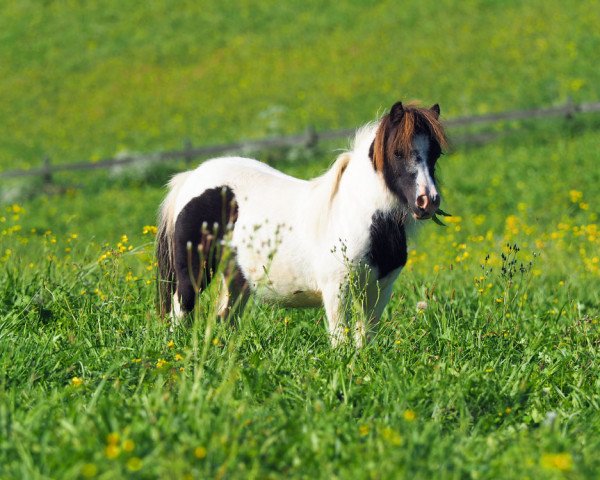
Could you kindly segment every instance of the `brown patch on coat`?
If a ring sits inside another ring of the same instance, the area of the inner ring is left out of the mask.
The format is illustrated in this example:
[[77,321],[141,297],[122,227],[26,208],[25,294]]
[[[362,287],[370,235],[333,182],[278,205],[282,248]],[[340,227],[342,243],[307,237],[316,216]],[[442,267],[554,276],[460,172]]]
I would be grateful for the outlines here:
[[334,165],[335,176],[332,189],[330,197],[330,202],[332,202],[334,198],[338,191],[341,179],[349,163],[351,158],[350,154],[346,153],[339,156]]

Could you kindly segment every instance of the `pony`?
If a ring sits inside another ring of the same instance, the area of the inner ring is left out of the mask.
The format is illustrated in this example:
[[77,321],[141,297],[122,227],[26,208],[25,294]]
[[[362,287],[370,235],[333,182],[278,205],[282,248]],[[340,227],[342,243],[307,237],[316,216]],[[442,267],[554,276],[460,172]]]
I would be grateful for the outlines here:
[[[311,180],[302,180],[287,175],[257,160],[239,157],[224,157],[207,160],[193,170],[175,175],[168,184],[168,194],[160,206],[156,246],[159,281],[159,311],[162,317],[170,315],[174,323],[193,310],[199,294],[216,275],[220,276],[221,288],[217,314],[224,319],[242,310],[251,293],[260,300],[288,307],[307,307],[324,306],[331,343],[334,347],[348,340],[350,332],[358,348],[370,339],[391,295],[393,284],[407,261],[407,229],[418,220],[432,219],[439,207],[441,198],[435,182],[435,165],[447,143],[438,103],[429,108],[398,102],[378,120],[357,130],[351,149],[340,154],[326,173]],[[359,315],[349,324],[353,290],[362,292]],[[224,249],[214,246],[226,246],[229,251],[225,267],[217,273]]]

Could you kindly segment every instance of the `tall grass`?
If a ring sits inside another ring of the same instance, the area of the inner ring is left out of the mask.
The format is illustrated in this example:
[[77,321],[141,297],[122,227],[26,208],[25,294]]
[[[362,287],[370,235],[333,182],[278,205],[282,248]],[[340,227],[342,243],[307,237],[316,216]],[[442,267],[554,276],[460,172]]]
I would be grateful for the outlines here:
[[[154,222],[168,172],[184,165],[83,176],[63,175],[48,193],[37,184],[0,184],[0,478],[9,478],[558,478],[597,478],[600,467],[599,329],[600,307],[598,120],[592,116],[583,119],[508,123],[499,127],[503,135],[486,146],[456,146],[439,164],[444,209],[452,213],[445,229],[427,221],[410,241],[409,258],[374,340],[361,350],[329,347],[322,309],[292,310],[250,303],[234,326],[215,321],[215,289],[203,294],[197,314],[173,331],[155,312]],[[187,137],[198,144],[301,131],[310,123],[319,129],[358,126],[397,99],[419,98],[442,104],[443,117],[598,98],[599,8],[589,1],[421,2],[400,6],[395,2],[224,2],[135,4],[123,2],[31,2],[25,0],[0,4],[1,168],[33,166],[46,154],[56,162],[98,158],[124,151],[146,151],[179,147]],[[324,172],[336,154],[319,150],[285,162],[281,151],[259,157],[304,179]]]
[[400,278],[377,335],[363,350],[330,348],[322,309],[290,310],[250,303],[235,327],[214,320],[215,291],[203,296],[197,316],[174,331],[154,313],[153,217],[163,191],[154,188],[76,191],[64,196],[44,197],[6,207],[1,216],[0,341],[0,477],[44,478],[49,477],[291,477],[544,478],[594,478],[599,470],[598,362],[599,322],[597,205],[595,155],[597,134],[594,128],[572,130],[560,120],[539,131],[523,126],[522,134],[479,148],[461,149],[441,160],[444,208],[454,213],[445,229],[428,222],[412,240],[408,265]]

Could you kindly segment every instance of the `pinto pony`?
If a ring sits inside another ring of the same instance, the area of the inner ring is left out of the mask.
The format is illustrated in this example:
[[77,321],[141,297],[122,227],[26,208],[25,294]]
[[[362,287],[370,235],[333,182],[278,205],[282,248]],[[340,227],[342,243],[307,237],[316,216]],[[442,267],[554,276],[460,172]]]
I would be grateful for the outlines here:
[[337,345],[344,340],[351,302],[351,277],[357,279],[363,294],[361,313],[352,325],[355,344],[361,346],[376,324],[389,300],[394,282],[407,260],[406,227],[415,221],[431,218],[439,208],[440,198],[434,178],[435,164],[446,144],[444,130],[439,120],[440,110],[437,104],[428,109],[398,102],[377,122],[358,130],[351,150],[341,154],[323,176],[307,181],[288,176],[256,160],[237,157],[216,158],[205,162],[195,169],[174,176],[169,184],[169,192],[161,206],[157,239],[157,253],[159,272],[159,303],[162,316],[170,314],[174,321],[193,310],[199,292],[205,288],[217,271],[221,251],[212,247],[226,243],[232,252],[220,274],[222,286],[218,315],[225,317],[232,313],[232,306],[242,306],[252,292],[259,300],[274,302],[284,306],[307,307],[324,305],[332,344]]

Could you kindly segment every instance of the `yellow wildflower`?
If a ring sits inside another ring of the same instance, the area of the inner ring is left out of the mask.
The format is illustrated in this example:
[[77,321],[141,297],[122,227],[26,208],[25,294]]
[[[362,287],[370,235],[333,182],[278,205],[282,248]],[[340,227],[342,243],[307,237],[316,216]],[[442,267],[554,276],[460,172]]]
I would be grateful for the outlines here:
[[81,378],[77,377],[73,377],[71,380],[71,385],[75,386],[73,387],[78,387],[82,385],[83,384],[83,380]]
[[543,468],[547,469],[551,469],[563,471],[568,471],[572,470],[573,464],[573,460],[571,454],[567,453],[557,453],[553,454],[547,453],[542,455],[540,462]]
[[135,471],[139,471],[142,467],[142,462],[140,458],[138,457],[133,457],[127,460],[127,468],[128,470],[133,472]]
[[134,450],[135,446],[134,440],[128,439],[124,440],[124,441],[122,446],[124,451],[127,452],[131,452]]
[[583,194],[581,191],[575,190],[570,190],[569,192],[569,196],[572,203],[579,203],[579,201],[583,198]]
[[110,444],[106,446],[105,450],[105,454],[108,459],[116,459],[120,454],[120,449],[117,445],[111,444]]
[[411,422],[415,420],[416,418],[416,413],[412,410],[409,409],[404,412],[403,417],[405,420]]
[[199,459],[203,459],[206,457],[207,453],[207,451],[205,447],[199,446],[200,447],[196,447],[194,451],[194,456]]
[[518,219],[519,218],[514,215],[509,215],[505,220],[505,228],[508,234],[516,235],[519,233],[519,229],[518,225],[519,221]]
[[360,425],[359,428],[359,435],[363,437],[368,435],[370,430],[368,425]]
[[169,363],[165,360],[161,358],[159,358],[156,364],[156,368],[159,369],[163,367]]

